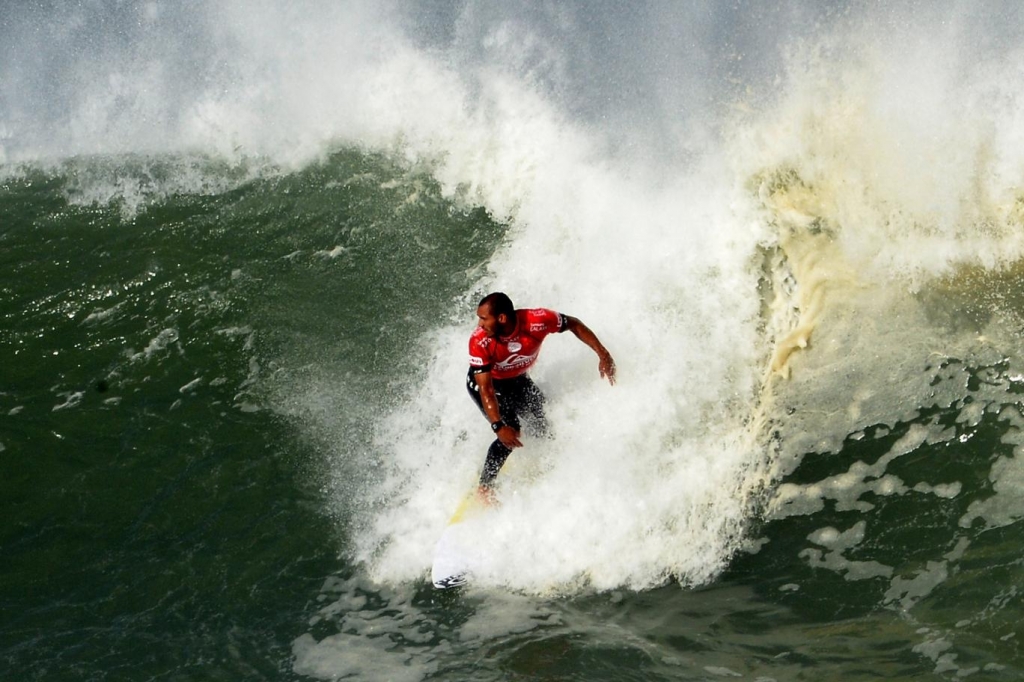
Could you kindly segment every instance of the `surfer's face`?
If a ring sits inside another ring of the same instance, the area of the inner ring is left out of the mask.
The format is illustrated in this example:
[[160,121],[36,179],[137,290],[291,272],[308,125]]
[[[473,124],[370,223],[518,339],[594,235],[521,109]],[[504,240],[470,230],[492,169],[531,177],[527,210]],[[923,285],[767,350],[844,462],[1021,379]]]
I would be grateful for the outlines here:
[[484,330],[488,337],[497,338],[502,330],[507,320],[506,315],[493,316],[490,304],[486,304],[479,307],[477,311],[478,321],[478,326]]

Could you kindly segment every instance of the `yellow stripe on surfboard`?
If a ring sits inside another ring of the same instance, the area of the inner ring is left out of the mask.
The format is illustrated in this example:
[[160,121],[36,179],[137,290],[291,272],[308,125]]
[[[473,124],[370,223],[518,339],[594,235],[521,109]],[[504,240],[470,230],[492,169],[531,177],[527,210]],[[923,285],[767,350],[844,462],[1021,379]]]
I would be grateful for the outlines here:
[[486,507],[478,491],[474,489],[467,494],[460,503],[453,514],[448,523],[450,525],[462,522],[468,516],[478,512]]

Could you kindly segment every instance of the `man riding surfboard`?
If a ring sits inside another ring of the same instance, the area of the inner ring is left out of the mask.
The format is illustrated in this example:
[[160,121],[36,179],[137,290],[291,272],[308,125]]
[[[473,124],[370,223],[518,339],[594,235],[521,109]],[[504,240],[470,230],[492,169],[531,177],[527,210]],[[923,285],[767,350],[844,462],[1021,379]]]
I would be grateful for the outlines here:
[[579,319],[544,308],[516,309],[508,295],[495,291],[483,298],[477,308],[478,325],[469,339],[470,368],[467,377],[467,390],[489,423],[497,437],[489,447],[480,480],[480,492],[486,498],[490,497],[494,480],[513,448],[523,447],[520,437],[522,427],[521,418],[526,418],[539,434],[545,434],[547,426],[544,408],[545,397],[526,373],[536,361],[543,341],[549,334],[569,331],[598,355],[600,375],[614,385],[616,368],[613,358],[594,333]]

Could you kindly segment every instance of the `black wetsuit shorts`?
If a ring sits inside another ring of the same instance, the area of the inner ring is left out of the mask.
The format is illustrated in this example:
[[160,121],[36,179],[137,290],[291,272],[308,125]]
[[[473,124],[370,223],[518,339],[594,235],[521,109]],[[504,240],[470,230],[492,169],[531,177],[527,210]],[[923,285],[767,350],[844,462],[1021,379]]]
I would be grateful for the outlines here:
[[[522,420],[525,419],[531,433],[537,435],[547,435],[547,423],[544,411],[545,396],[526,373],[513,378],[492,380],[502,421],[516,430],[521,432],[523,425]],[[481,485],[490,486],[512,450],[495,438],[489,448],[480,480]],[[471,369],[467,377],[467,390],[479,409],[483,412],[483,405],[475,375],[478,370]]]

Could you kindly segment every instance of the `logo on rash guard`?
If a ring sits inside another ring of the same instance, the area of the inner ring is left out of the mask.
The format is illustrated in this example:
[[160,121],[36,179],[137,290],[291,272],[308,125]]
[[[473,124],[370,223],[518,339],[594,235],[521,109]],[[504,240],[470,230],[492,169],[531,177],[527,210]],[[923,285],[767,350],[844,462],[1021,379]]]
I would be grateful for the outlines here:
[[504,371],[510,371],[529,366],[529,365],[533,363],[537,356],[536,352],[535,354],[526,356],[516,355],[511,355],[503,361],[497,364],[497,367]]
[[512,353],[518,353],[522,348],[522,344],[516,341],[512,341],[507,344],[508,350]]

